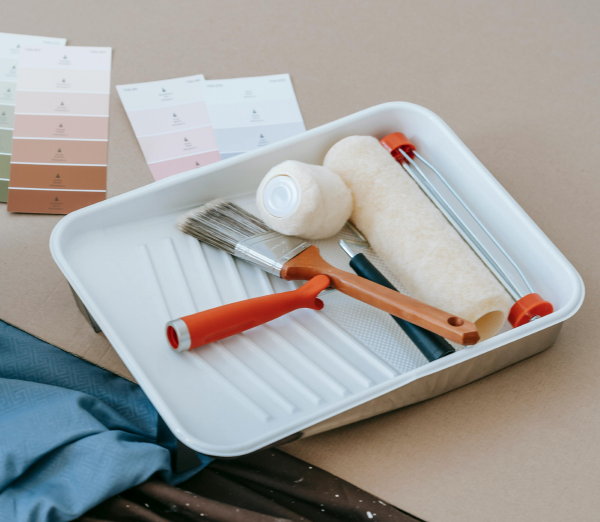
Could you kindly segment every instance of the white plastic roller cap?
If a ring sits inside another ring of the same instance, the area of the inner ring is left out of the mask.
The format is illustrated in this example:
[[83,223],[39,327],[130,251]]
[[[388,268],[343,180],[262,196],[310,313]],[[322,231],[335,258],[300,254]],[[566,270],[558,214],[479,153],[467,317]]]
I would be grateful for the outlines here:
[[295,236],[313,240],[326,238],[336,234],[343,226],[352,211],[352,194],[338,175],[323,166],[309,164],[293,160],[286,160],[270,169],[257,187],[256,202],[258,214],[268,227],[281,234]]
[[300,188],[295,180],[288,175],[282,174],[274,177],[267,182],[262,191],[262,203],[266,211],[273,216],[279,218],[286,218],[292,215],[297,210],[300,203]]

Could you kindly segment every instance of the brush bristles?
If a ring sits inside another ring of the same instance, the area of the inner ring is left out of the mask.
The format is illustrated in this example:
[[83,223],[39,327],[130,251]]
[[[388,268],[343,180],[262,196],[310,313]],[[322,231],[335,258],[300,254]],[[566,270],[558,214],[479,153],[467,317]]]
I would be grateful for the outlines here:
[[272,231],[263,221],[249,213],[237,205],[228,201],[217,199],[209,202],[196,209],[186,216],[179,226],[182,231],[203,242],[232,254],[234,253],[236,245],[242,240]]

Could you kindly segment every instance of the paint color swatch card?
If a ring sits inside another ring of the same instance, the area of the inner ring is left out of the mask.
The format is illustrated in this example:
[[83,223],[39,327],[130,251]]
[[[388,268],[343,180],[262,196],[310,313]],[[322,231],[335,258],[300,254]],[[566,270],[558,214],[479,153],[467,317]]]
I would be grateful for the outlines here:
[[220,157],[204,100],[201,86],[205,79],[202,75],[191,76],[143,83],[117,86],[117,90],[154,179],[159,179],[217,161]]
[[64,46],[67,39],[40,36],[0,33],[0,202],[7,202],[12,142],[12,136],[14,125],[15,96],[20,49],[25,46],[48,45]]
[[26,46],[21,49],[15,100],[15,111],[8,210],[14,212],[65,214],[106,198],[106,184],[111,58],[111,49],[104,47],[78,47]]
[[220,153],[223,159],[243,153],[305,131],[303,120],[297,101],[290,76],[286,74],[218,80],[207,80],[204,85],[205,97]]

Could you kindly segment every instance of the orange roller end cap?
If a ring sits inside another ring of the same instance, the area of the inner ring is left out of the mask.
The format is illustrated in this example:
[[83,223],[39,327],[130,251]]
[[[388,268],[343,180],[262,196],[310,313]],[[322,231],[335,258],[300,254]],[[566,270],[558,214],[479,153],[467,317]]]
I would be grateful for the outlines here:
[[402,162],[407,160],[399,151],[401,148],[408,156],[412,157],[416,148],[404,134],[399,132],[394,132],[383,137],[380,141],[383,147],[387,149],[397,161]]
[[508,320],[513,327],[517,327],[528,323],[532,318],[537,316],[541,317],[549,314],[554,311],[553,306],[551,303],[545,300],[537,293],[532,293],[526,295],[517,301],[515,303],[511,309],[508,318]]

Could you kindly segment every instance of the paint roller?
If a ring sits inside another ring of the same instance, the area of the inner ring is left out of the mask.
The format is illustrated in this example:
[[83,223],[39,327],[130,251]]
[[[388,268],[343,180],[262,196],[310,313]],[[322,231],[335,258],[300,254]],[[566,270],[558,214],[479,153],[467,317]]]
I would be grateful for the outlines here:
[[376,138],[368,136],[350,136],[336,143],[326,154],[324,165],[339,175],[350,189],[355,200],[351,220],[368,240],[372,248],[392,273],[415,298],[474,322],[482,339],[493,336],[503,326],[512,302],[505,289],[434,204]]

